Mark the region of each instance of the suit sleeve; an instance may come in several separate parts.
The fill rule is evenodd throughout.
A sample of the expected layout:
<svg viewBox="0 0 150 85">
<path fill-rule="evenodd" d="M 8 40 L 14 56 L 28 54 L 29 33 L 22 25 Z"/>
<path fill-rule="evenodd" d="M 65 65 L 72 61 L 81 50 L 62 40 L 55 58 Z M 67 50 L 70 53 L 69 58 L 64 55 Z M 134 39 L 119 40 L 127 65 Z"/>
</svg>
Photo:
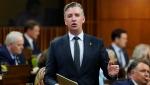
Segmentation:
<svg viewBox="0 0 150 85">
<path fill-rule="evenodd" d="M 46 66 L 46 69 L 44 79 L 44 84 L 47 85 L 55 85 L 57 83 L 56 80 L 57 64 L 57 63 L 54 50 L 53 42 L 51 42 L 48 52 L 48 58 Z"/>
<path fill-rule="evenodd" d="M 108 54 L 104 45 L 103 41 L 101 39 L 100 45 L 101 43 L 100 48 L 101 48 L 99 54 L 100 52 L 99 56 L 100 54 L 100 64 L 102 71 L 103 69 L 104 76 L 108 79 L 112 80 L 117 79 L 117 76 L 113 77 L 109 76 L 107 67 L 108 65 L 109 60 L 110 60 L 108 56 Z"/>
</svg>

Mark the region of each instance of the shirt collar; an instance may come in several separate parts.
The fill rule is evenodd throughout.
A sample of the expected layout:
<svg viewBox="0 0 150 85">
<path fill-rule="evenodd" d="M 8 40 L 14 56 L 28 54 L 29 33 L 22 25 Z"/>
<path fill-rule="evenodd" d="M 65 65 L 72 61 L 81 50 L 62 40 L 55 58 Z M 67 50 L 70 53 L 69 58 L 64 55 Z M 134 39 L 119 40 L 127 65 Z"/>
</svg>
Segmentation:
<svg viewBox="0 0 150 85">
<path fill-rule="evenodd" d="M 134 84 L 135 85 L 139 85 L 132 79 L 131 79 Z"/>
<path fill-rule="evenodd" d="M 115 50 L 118 52 L 122 49 L 116 45 L 117 44 L 112 43 L 112 46 L 114 49 Z"/>
<path fill-rule="evenodd" d="M 26 37 L 29 42 L 33 42 L 33 39 L 31 38 L 25 33 L 24 36 Z"/>
<path fill-rule="evenodd" d="M 12 54 L 8 48 L 9 47 L 6 47 L 9 52 L 12 59 L 15 59 L 16 56 Z"/>
<path fill-rule="evenodd" d="M 69 32 L 68 35 L 69 33 L 69 40 L 72 41 L 75 36 L 76 35 L 74 35 Z M 83 41 L 83 34 L 84 36 L 83 32 L 83 30 L 78 36 L 80 39 L 81 40 Z"/>
</svg>

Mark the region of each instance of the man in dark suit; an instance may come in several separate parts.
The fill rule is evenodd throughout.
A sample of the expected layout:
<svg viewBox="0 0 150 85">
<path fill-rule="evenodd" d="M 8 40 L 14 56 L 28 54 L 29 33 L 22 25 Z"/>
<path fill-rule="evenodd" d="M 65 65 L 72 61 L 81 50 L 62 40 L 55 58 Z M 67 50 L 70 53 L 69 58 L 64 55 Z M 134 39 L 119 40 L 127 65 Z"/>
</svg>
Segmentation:
<svg viewBox="0 0 150 85">
<path fill-rule="evenodd" d="M 109 79 L 116 79 L 116 76 L 115 76 L 119 71 L 119 66 L 117 65 L 113 65 L 111 64 L 113 63 L 109 62 L 109 58 L 103 43 L 102 39 L 97 38 L 83 33 L 82 26 L 82 25 L 85 21 L 85 19 L 83 10 L 82 6 L 79 3 L 73 2 L 65 6 L 64 11 L 64 17 L 65 23 L 68 27 L 69 28 L 69 32 L 65 35 L 61 37 L 58 39 L 53 40 L 50 45 L 49 52 L 49 54 L 46 66 L 46 70 L 44 80 L 45 85 L 59 85 L 56 83 L 58 83 L 56 79 L 56 73 L 60 74 L 61 75 L 78 83 L 78 85 L 99 85 L 99 70 L 101 67 L 103 71 L 105 76 Z"/>
<path fill-rule="evenodd" d="M 22 33 L 15 31 L 13 31 L 9 33 L 6 37 L 6 43 L 5 41 L 6 45 L 2 45 L 0 48 L 0 63 L 3 62 L 5 62 L 9 65 L 13 65 L 26 64 L 26 62 L 24 61 L 26 61 L 25 57 L 21 53 L 23 49 L 23 45 L 24 41 L 23 38 Z"/>
<path fill-rule="evenodd" d="M 24 37 L 24 48 L 27 49 L 32 49 L 32 53 L 33 55 L 37 55 L 41 53 L 41 52 L 36 42 L 37 39 L 39 34 L 40 28 L 40 24 L 38 22 L 31 20 L 27 21 L 27 23 L 25 24 L 24 31 L 25 33 L 23 37 Z"/>
<path fill-rule="evenodd" d="M 118 81 L 114 82 L 114 84 L 112 85 L 150 85 L 150 77 L 149 79 L 150 73 L 149 75 L 150 71 L 150 64 L 149 60 L 143 59 L 140 59 L 133 61 L 131 64 L 128 69 L 129 77 L 127 78 L 130 78 L 125 81 Z"/>
<path fill-rule="evenodd" d="M 125 30 L 118 28 L 119 29 L 115 29 L 112 33 L 111 37 L 113 42 L 112 43 L 110 47 L 108 47 L 108 48 L 113 50 L 115 53 L 115 55 L 117 59 L 117 64 L 121 67 L 123 68 L 127 66 L 128 65 L 129 59 L 128 55 L 125 49 L 127 41 L 127 34 Z"/>
</svg>

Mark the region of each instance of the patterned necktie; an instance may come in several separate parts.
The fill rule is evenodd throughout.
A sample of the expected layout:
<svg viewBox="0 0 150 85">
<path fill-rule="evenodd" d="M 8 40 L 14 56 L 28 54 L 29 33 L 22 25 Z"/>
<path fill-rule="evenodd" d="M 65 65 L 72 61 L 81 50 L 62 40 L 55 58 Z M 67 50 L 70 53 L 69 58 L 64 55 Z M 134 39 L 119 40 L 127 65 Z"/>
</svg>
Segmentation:
<svg viewBox="0 0 150 85">
<path fill-rule="evenodd" d="M 80 68 L 80 53 L 79 42 L 78 44 L 79 37 L 74 37 L 73 39 L 75 40 L 74 47 L 74 62 L 78 72 L 79 72 Z"/>
</svg>

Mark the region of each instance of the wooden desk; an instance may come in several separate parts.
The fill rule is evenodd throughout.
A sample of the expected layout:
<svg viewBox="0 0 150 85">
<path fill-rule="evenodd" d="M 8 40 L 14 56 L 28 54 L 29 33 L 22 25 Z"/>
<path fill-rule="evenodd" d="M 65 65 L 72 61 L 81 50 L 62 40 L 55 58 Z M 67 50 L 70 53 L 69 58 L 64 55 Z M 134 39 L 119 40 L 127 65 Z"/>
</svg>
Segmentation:
<svg viewBox="0 0 150 85">
<path fill-rule="evenodd" d="M 21 65 L 17 66 L 10 66 L 6 67 L 8 68 L 8 70 L 7 74 L 2 76 L 1 85 L 19 85 L 27 83 L 30 81 L 31 73 L 31 67 L 28 65 Z"/>
</svg>

